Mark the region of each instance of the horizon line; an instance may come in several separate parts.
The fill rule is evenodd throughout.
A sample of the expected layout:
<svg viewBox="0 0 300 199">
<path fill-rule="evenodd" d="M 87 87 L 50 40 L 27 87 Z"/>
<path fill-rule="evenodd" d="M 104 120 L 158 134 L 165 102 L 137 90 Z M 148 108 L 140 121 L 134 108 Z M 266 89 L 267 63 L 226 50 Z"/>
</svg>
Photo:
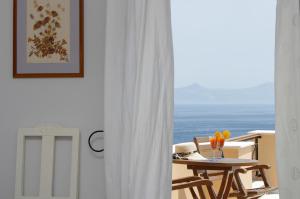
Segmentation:
<svg viewBox="0 0 300 199">
<path fill-rule="evenodd" d="M 229 90 L 244 89 L 252 88 L 260 86 L 267 84 L 273 84 L 274 86 L 275 82 L 273 81 L 266 81 L 266 82 L 258 84 L 252 86 L 242 87 L 231 88 L 227 87 L 228 88 L 214 87 L 210 87 L 204 86 L 201 84 L 196 82 L 189 84 L 185 86 L 177 87 L 176 88 L 174 84 L 174 89 L 179 89 L 188 87 L 196 85 L 197 86 L 208 89 L 216 89 Z"/>
</svg>

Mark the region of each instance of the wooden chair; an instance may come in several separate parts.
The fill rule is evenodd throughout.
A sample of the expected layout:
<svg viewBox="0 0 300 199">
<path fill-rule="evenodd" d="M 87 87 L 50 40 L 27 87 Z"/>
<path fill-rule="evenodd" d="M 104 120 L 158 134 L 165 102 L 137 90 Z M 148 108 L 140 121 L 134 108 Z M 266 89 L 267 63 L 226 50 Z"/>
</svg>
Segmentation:
<svg viewBox="0 0 300 199">
<path fill-rule="evenodd" d="M 228 195 L 231 197 L 235 197 L 239 199 L 256 199 L 268 193 L 277 189 L 276 187 L 271 187 L 269 184 L 265 174 L 265 169 L 270 169 L 271 167 L 272 166 L 264 165 L 256 165 L 256 166 L 245 168 L 236 169 L 234 172 L 234 181 L 233 192 Z M 249 171 L 252 171 L 255 170 L 259 171 L 261 177 L 264 183 L 264 187 L 249 189 L 245 189 L 240 178 L 239 174 L 241 173 L 245 174 Z"/>
<path fill-rule="evenodd" d="M 200 150 L 199 143 L 208 142 L 209 142 L 209 137 L 194 137 L 193 140 L 196 146 L 197 151 L 200 155 L 201 154 Z"/>
<path fill-rule="evenodd" d="M 189 176 L 191 177 L 186 177 L 178 179 L 172 180 L 172 190 L 177 190 L 184 189 L 188 188 L 190 191 L 193 198 L 194 199 L 199 199 L 194 189 L 195 186 L 197 188 L 200 199 L 206 199 L 206 197 L 203 190 L 203 186 L 206 186 L 207 189 L 210 197 L 210 199 L 216 199 L 217 197 L 213 189 L 213 184 L 210 180 L 202 179 L 201 177 L 193 176 Z"/>
</svg>

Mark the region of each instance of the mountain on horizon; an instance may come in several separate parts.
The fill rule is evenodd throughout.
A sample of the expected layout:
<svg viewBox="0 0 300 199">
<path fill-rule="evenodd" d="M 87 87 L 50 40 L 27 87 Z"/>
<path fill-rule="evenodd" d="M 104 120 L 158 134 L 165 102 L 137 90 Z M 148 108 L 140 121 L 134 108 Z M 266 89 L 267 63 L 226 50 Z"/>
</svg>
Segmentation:
<svg viewBox="0 0 300 199">
<path fill-rule="evenodd" d="M 191 85 L 185 87 L 179 88 L 175 88 L 175 96 L 174 98 L 175 104 L 274 104 L 274 83 L 270 82 L 266 82 L 268 83 L 261 84 L 257 86 L 241 89 L 214 89 L 206 88 L 195 83 Z"/>
</svg>

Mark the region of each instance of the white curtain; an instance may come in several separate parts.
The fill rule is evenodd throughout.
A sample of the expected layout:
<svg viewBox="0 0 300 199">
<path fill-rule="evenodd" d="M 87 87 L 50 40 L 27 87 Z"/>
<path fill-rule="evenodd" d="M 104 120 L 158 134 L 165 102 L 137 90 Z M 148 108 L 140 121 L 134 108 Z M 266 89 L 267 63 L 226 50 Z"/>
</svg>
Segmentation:
<svg viewBox="0 0 300 199">
<path fill-rule="evenodd" d="M 277 151 L 277 157 L 279 180 L 279 184 L 280 198 L 285 199 L 300 199 L 300 9 L 299 0 L 278 0 L 277 11 L 276 45 L 276 117 L 276 129 Z"/>
<path fill-rule="evenodd" d="M 108 199 L 167 199 L 171 197 L 171 157 L 173 114 L 173 53 L 172 49 L 170 0 L 107 0 L 107 28 L 105 82 L 105 152 L 106 194 Z"/>
</svg>

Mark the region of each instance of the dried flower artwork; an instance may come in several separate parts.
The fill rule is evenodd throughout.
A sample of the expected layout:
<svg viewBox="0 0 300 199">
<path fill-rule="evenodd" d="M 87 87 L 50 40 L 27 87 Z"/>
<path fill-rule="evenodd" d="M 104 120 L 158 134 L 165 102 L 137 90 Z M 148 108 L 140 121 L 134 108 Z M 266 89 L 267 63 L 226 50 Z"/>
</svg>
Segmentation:
<svg viewBox="0 0 300 199">
<path fill-rule="evenodd" d="M 29 13 L 27 13 L 29 22 L 27 25 L 27 52 L 28 54 L 27 61 L 31 63 L 62 63 L 69 62 L 69 55 L 70 51 L 69 42 L 68 27 L 65 27 L 68 14 L 64 13 L 66 12 L 65 4 L 59 3 L 63 1 L 54 0 L 50 1 L 45 1 L 31 0 L 30 6 Z"/>
<path fill-rule="evenodd" d="M 65 78 L 63 77 L 73 78 L 84 77 L 84 0 L 13 0 L 13 76 L 15 78 Z"/>
</svg>

